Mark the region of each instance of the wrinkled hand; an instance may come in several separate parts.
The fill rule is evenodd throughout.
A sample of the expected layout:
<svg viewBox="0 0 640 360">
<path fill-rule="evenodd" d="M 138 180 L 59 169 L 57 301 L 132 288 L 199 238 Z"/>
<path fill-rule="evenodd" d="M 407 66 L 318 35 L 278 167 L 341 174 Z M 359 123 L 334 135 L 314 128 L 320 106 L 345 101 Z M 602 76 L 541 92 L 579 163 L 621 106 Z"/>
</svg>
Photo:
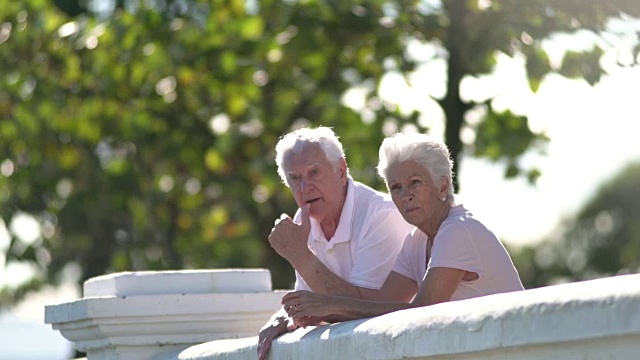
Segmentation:
<svg viewBox="0 0 640 360">
<path fill-rule="evenodd" d="M 315 326 L 320 325 L 323 323 L 323 319 L 318 317 L 309 316 L 305 316 L 295 320 L 293 320 L 295 325 L 299 327 L 305 328 L 308 326 Z"/>
<path fill-rule="evenodd" d="M 307 244 L 307 239 L 309 235 L 311 227 L 309 211 L 310 204 L 305 204 L 301 209 L 301 223 L 297 224 L 287 215 L 283 214 L 280 219 L 276 220 L 274 228 L 268 238 L 271 247 L 281 256 L 290 262 L 309 251 Z"/>
<path fill-rule="evenodd" d="M 314 293 L 307 291 L 293 291 L 284 295 L 281 301 L 287 314 L 297 322 L 295 323 L 303 323 L 306 321 L 301 319 L 309 317 L 313 321 L 322 319 L 332 314 L 332 309 L 333 297 Z"/>
<path fill-rule="evenodd" d="M 293 323 L 291 319 L 288 319 L 284 317 L 278 317 L 271 323 L 264 326 L 259 333 L 258 338 L 258 346 L 257 351 L 259 360 L 266 360 L 272 341 L 279 336 L 289 331 L 295 330 L 298 326 Z"/>
</svg>

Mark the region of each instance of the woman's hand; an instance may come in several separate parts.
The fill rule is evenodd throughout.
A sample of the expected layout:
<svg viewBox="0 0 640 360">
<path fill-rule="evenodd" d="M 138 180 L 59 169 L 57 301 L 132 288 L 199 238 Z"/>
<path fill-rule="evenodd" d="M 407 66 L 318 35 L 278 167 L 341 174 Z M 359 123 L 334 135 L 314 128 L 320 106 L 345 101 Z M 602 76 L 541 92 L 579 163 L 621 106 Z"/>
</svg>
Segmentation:
<svg viewBox="0 0 640 360">
<path fill-rule="evenodd" d="M 333 314 L 333 307 L 335 306 L 336 298 L 330 296 L 322 295 L 306 291 L 294 291 L 284 295 L 281 301 L 285 310 L 289 316 L 295 320 L 299 325 L 304 326 L 319 323 L 321 319 Z"/>
<path fill-rule="evenodd" d="M 306 316 L 307 317 L 302 317 L 298 319 L 293 320 L 295 326 L 305 328 L 308 326 L 316 326 L 324 324 L 326 324 L 327 323 L 323 321 L 323 319 L 318 317 Z"/>
</svg>

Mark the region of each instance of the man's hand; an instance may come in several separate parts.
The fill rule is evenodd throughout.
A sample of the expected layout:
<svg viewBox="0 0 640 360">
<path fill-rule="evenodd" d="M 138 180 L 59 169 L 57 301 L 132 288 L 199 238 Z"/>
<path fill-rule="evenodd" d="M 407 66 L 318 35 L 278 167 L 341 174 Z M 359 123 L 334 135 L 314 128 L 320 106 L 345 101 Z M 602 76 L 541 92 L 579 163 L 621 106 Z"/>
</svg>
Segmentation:
<svg viewBox="0 0 640 360">
<path fill-rule="evenodd" d="M 287 215 L 283 214 L 281 218 L 277 220 L 268 239 L 271 246 L 278 254 L 292 263 L 294 259 L 297 259 L 301 256 L 308 254 L 310 251 L 307 245 L 307 240 L 311 228 L 309 210 L 311 204 L 305 204 L 301 209 L 301 224 L 297 224 Z"/>
<path fill-rule="evenodd" d="M 265 360 L 273 340 L 279 336 L 289 331 L 295 330 L 298 326 L 293 324 L 291 319 L 284 316 L 279 316 L 274 318 L 274 320 L 263 327 L 259 333 L 258 344 L 258 360 Z"/>
</svg>

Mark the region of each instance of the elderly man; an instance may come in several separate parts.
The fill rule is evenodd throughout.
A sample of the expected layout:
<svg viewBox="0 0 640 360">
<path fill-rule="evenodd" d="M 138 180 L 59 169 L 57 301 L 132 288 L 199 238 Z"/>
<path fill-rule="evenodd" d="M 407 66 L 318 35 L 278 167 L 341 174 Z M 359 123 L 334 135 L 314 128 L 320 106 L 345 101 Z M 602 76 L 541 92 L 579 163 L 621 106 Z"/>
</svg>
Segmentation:
<svg viewBox="0 0 640 360">
<path fill-rule="evenodd" d="M 361 299 L 373 299 L 389 273 L 402 246 L 403 240 L 412 228 L 404 220 L 388 196 L 353 180 L 349 175 L 342 146 L 332 129 L 325 127 L 299 129 L 281 138 L 276 147 L 276 160 L 279 175 L 292 192 L 299 209 L 293 220 L 285 214 L 278 220 L 269 238 L 270 245 L 292 265 L 296 272 L 295 290 L 308 290 L 319 294 L 343 296 Z M 296 327 L 282 308 L 262 329 L 259 334 L 258 353 L 259 359 L 265 359 L 272 341 L 280 335 Z M 298 322 L 306 325 L 317 324 L 312 317 Z"/>
</svg>

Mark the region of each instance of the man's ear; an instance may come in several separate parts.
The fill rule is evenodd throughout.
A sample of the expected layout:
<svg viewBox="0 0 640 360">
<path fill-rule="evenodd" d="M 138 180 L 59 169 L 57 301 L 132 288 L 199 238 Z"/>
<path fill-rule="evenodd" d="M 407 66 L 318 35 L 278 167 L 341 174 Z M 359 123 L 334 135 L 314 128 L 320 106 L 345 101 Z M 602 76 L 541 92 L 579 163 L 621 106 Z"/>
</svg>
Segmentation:
<svg viewBox="0 0 640 360">
<path fill-rule="evenodd" d="M 347 167 L 346 160 L 343 158 L 342 157 L 339 161 L 339 166 L 338 170 L 340 175 L 341 180 L 343 180 L 343 183 L 346 183 L 347 179 Z"/>
</svg>

